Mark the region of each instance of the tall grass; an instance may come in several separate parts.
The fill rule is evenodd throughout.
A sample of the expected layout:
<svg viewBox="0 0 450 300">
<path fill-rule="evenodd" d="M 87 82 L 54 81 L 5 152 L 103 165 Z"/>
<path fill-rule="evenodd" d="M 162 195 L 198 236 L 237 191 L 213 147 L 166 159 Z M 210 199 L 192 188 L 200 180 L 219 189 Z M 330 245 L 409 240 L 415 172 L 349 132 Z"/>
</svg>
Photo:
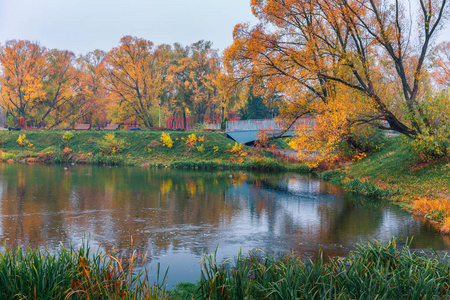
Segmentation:
<svg viewBox="0 0 450 300">
<path fill-rule="evenodd" d="M 165 275 L 161 283 L 154 284 L 150 282 L 150 274 L 142 267 L 145 262 L 145 256 L 141 257 L 137 251 L 132 252 L 128 257 L 122 257 L 113 252 L 103 253 L 91 249 L 86 242 L 78 250 L 63 247 L 55 254 L 45 249 L 17 248 L 0 253 L 0 299 L 166 299 L 164 287 Z"/>
<path fill-rule="evenodd" d="M 450 264 L 445 257 L 440 257 L 435 251 L 428 255 L 411 252 L 407 246 L 401 250 L 397 249 L 395 241 L 391 240 L 387 245 L 377 242 L 371 242 L 367 245 L 359 246 L 345 258 L 335 258 L 325 262 L 321 253 L 315 260 L 304 262 L 292 254 L 279 259 L 269 256 L 262 256 L 257 252 L 252 252 L 245 256 L 239 255 L 235 261 L 227 260 L 222 265 L 218 263 L 214 255 L 206 256 L 203 265 L 202 275 L 196 295 L 190 295 L 202 299 L 442 299 L 450 296 Z"/>
<path fill-rule="evenodd" d="M 307 173 L 311 173 L 311 169 L 305 165 L 297 164 L 287 165 L 275 159 L 265 158 L 259 159 L 250 159 L 241 163 L 224 161 L 225 162 L 210 161 L 196 160 L 198 161 L 191 160 L 177 161 L 170 163 L 169 167 L 177 169 L 238 169 L 245 170 L 278 172 L 289 171 L 307 174 Z M 160 165 L 156 164 L 153 166 L 157 167 Z"/>
</svg>

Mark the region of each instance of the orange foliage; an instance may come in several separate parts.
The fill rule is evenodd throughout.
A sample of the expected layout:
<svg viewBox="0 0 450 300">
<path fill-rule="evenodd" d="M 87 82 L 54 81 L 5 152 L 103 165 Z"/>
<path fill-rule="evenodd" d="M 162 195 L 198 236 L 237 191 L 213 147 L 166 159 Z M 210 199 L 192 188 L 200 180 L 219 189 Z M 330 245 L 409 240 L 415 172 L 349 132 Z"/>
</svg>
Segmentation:
<svg viewBox="0 0 450 300">
<path fill-rule="evenodd" d="M 433 72 L 433 76 L 437 83 L 444 85 L 450 85 L 450 42 L 443 42 L 437 46 L 434 52 L 433 61 L 433 65 L 435 69 Z"/>
<path fill-rule="evenodd" d="M 234 42 L 224 53 L 225 65 L 237 78 L 251 82 L 256 87 L 262 87 L 261 93 L 269 92 L 282 94 L 284 99 L 280 107 L 280 119 L 286 120 L 286 127 L 305 116 L 315 116 L 318 125 L 310 131 L 299 130 L 291 145 L 296 149 L 317 151 L 319 159 L 332 159 L 339 143 L 346 140 L 353 127 L 362 124 L 370 124 L 381 129 L 390 129 L 413 138 L 431 126 L 422 106 L 425 82 L 424 78 L 429 41 L 439 29 L 446 6 L 445 2 L 418 0 L 423 5 L 416 23 L 409 19 L 410 15 L 407 11 L 407 4 L 397 1 L 393 7 L 382 1 L 317 0 L 313 1 L 287 0 L 251 0 L 252 12 L 261 22 L 252 28 L 247 24 L 237 24 L 233 34 Z M 422 38 L 416 52 L 408 48 L 408 33 L 412 30 L 419 31 Z"/>
<path fill-rule="evenodd" d="M 94 124 L 104 120 L 108 120 L 108 117 L 111 112 L 111 100 L 110 95 L 107 89 L 106 72 L 104 65 L 106 53 L 100 50 L 95 50 L 79 57 L 77 61 L 78 67 L 75 79 L 76 81 L 76 103 L 78 110 L 75 119 L 82 121 L 84 123 Z"/>
<path fill-rule="evenodd" d="M 2 67 L 3 74 L 0 78 L 1 88 L 1 105 L 17 118 L 22 117 L 25 119 L 31 107 L 44 96 L 43 82 L 45 57 L 44 55 L 45 49 L 37 44 L 27 41 L 21 41 L 12 40 L 6 42 L 4 46 L 0 48 L 0 63 Z"/>
<path fill-rule="evenodd" d="M 106 60 L 106 65 L 107 75 L 113 96 L 118 100 L 116 104 L 118 113 L 123 117 L 135 117 L 142 121 L 145 126 L 150 127 L 156 125 L 152 112 L 152 108 L 156 109 L 166 90 L 166 79 L 168 64 L 167 57 L 164 52 L 165 46 L 163 45 L 155 48 L 153 43 L 144 39 L 129 36 L 125 36 L 120 41 L 120 45 L 112 49 L 107 53 Z"/>
<path fill-rule="evenodd" d="M 440 228 L 442 232 L 446 233 L 450 233 L 450 201 L 446 199 L 431 199 L 424 197 L 420 197 L 419 199 L 413 202 L 413 210 L 421 214 L 426 216 L 427 218 L 432 219 L 441 223 L 441 227 Z"/>
</svg>

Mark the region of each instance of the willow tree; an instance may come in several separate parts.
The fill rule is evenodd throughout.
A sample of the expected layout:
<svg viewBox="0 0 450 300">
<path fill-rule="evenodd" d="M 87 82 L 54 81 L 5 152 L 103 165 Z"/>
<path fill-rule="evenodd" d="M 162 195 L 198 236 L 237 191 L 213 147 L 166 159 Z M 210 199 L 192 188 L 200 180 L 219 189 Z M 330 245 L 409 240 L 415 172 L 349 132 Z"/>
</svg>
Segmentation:
<svg viewBox="0 0 450 300">
<path fill-rule="evenodd" d="M 425 105 L 424 86 L 428 54 L 434 39 L 448 14 L 448 1 L 418 0 L 417 12 L 412 10 L 409 2 L 396 0 L 251 0 L 252 12 L 261 22 L 253 28 L 246 24 L 240 24 L 235 27 L 233 44 L 225 51 L 225 59 L 228 67 L 238 78 L 264 82 L 266 87 L 282 92 L 285 99 L 280 111 L 284 118 L 291 118 L 291 125 L 297 119 L 306 115 L 316 115 L 317 127 L 310 134 L 302 135 L 295 146 L 300 147 L 310 146 L 312 150 L 327 147 L 331 150 L 347 134 L 355 124 L 370 124 L 384 130 L 394 130 L 413 139 L 431 130 L 436 125 L 430 123 Z"/>
</svg>

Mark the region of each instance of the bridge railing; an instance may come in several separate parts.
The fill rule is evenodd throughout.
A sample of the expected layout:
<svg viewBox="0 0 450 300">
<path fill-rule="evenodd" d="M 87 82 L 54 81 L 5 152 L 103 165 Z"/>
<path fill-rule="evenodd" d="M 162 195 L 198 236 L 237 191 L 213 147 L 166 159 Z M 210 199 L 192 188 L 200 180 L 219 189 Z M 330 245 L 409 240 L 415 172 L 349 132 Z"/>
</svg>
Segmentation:
<svg viewBox="0 0 450 300">
<path fill-rule="evenodd" d="M 253 119 L 249 120 L 245 120 L 231 121 L 227 122 L 226 127 L 226 132 L 235 131 L 252 131 L 269 130 L 277 132 L 281 131 L 286 129 L 286 123 L 283 121 L 278 121 L 274 119 Z M 295 129 L 301 126 L 307 125 L 308 126 L 314 126 L 314 119 L 308 118 L 303 118 L 296 121 L 292 129 Z"/>
<path fill-rule="evenodd" d="M 215 130 L 219 130 L 221 129 L 221 125 L 220 123 L 217 123 L 213 124 L 205 124 L 205 129 Z"/>
</svg>

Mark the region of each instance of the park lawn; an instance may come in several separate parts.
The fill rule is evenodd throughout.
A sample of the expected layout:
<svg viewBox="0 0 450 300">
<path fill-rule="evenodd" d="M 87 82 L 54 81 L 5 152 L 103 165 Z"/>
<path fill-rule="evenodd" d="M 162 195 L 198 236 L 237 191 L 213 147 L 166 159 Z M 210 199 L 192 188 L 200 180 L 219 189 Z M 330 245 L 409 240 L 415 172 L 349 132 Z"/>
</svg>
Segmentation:
<svg viewBox="0 0 450 300">
<path fill-rule="evenodd" d="M 274 157 L 272 153 L 257 148 L 243 146 L 243 152 L 233 154 L 231 150 L 235 143 L 220 132 L 182 131 L 165 131 L 173 141 L 173 146 L 169 148 L 161 143 L 161 136 L 163 131 L 144 130 L 140 131 L 124 131 L 72 131 L 73 137 L 69 140 L 63 140 L 64 131 L 6 131 L 0 132 L 0 161 L 8 162 L 25 161 L 29 162 L 34 161 L 52 163 L 62 163 L 66 162 L 119 165 L 169 166 L 195 168 L 228 168 L 275 169 L 286 169 L 293 170 L 298 167 L 304 171 L 308 171 L 304 165 L 298 165 L 287 164 L 283 161 Z M 104 139 L 107 134 L 113 134 L 117 140 L 123 139 L 125 143 L 122 150 L 115 155 L 105 155 L 100 153 L 98 143 Z M 16 142 L 20 134 L 25 134 L 28 141 L 32 146 L 21 146 Z M 191 134 L 204 139 L 189 147 L 186 142 Z M 69 148 L 70 152 L 64 154 L 65 147 Z"/>
<path fill-rule="evenodd" d="M 233 156 L 231 152 L 227 151 L 230 146 L 232 141 L 226 138 L 223 133 L 207 132 L 179 131 L 166 131 L 171 137 L 174 143 L 172 148 L 164 147 L 160 141 L 162 131 L 141 131 L 116 131 L 112 132 L 104 131 L 72 131 L 74 137 L 67 141 L 63 140 L 64 131 L 38 131 L 0 132 L 0 149 L 13 152 L 17 154 L 31 155 L 49 150 L 50 152 L 55 151 L 61 151 L 67 146 L 72 150 L 71 154 L 75 155 L 79 153 L 91 153 L 94 155 L 99 152 L 98 146 L 98 142 L 104 138 L 106 134 L 114 134 L 117 139 L 123 139 L 125 144 L 120 154 L 126 157 L 131 157 L 140 161 L 157 161 L 163 163 L 168 163 L 185 159 L 198 160 L 220 159 L 229 160 Z M 204 136 L 204 143 L 199 143 L 193 147 L 189 148 L 185 142 L 189 135 L 194 133 L 197 136 Z M 27 140 L 34 146 L 30 147 L 20 147 L 16 141 L 20 134 L 25 134 Z M 199 145 L 204 144 L 205 150 L 202 154 L 195 148 Z M 214 146 L 218 146 L 218 151 L 214 152 Z"/>
<path fill-rule="evenodd" d="M 402 137 L 393 137 L 388 139 L 382 149 L 373 153 L 364 159 L 353 163 L 342 168 L 346 177 L 351 178 L 356 178 L 369 180 L 385 190 L 399 190 L 397 194 L 392 196 L 394 200 L 403 202 L 410 203 L 420 197 L 441 198 L 446 198 L 450 199 L 450 161 L 444 160 L 428 163 L 420 162 L 415 154 L 411 152 Z"/>
</svg>

